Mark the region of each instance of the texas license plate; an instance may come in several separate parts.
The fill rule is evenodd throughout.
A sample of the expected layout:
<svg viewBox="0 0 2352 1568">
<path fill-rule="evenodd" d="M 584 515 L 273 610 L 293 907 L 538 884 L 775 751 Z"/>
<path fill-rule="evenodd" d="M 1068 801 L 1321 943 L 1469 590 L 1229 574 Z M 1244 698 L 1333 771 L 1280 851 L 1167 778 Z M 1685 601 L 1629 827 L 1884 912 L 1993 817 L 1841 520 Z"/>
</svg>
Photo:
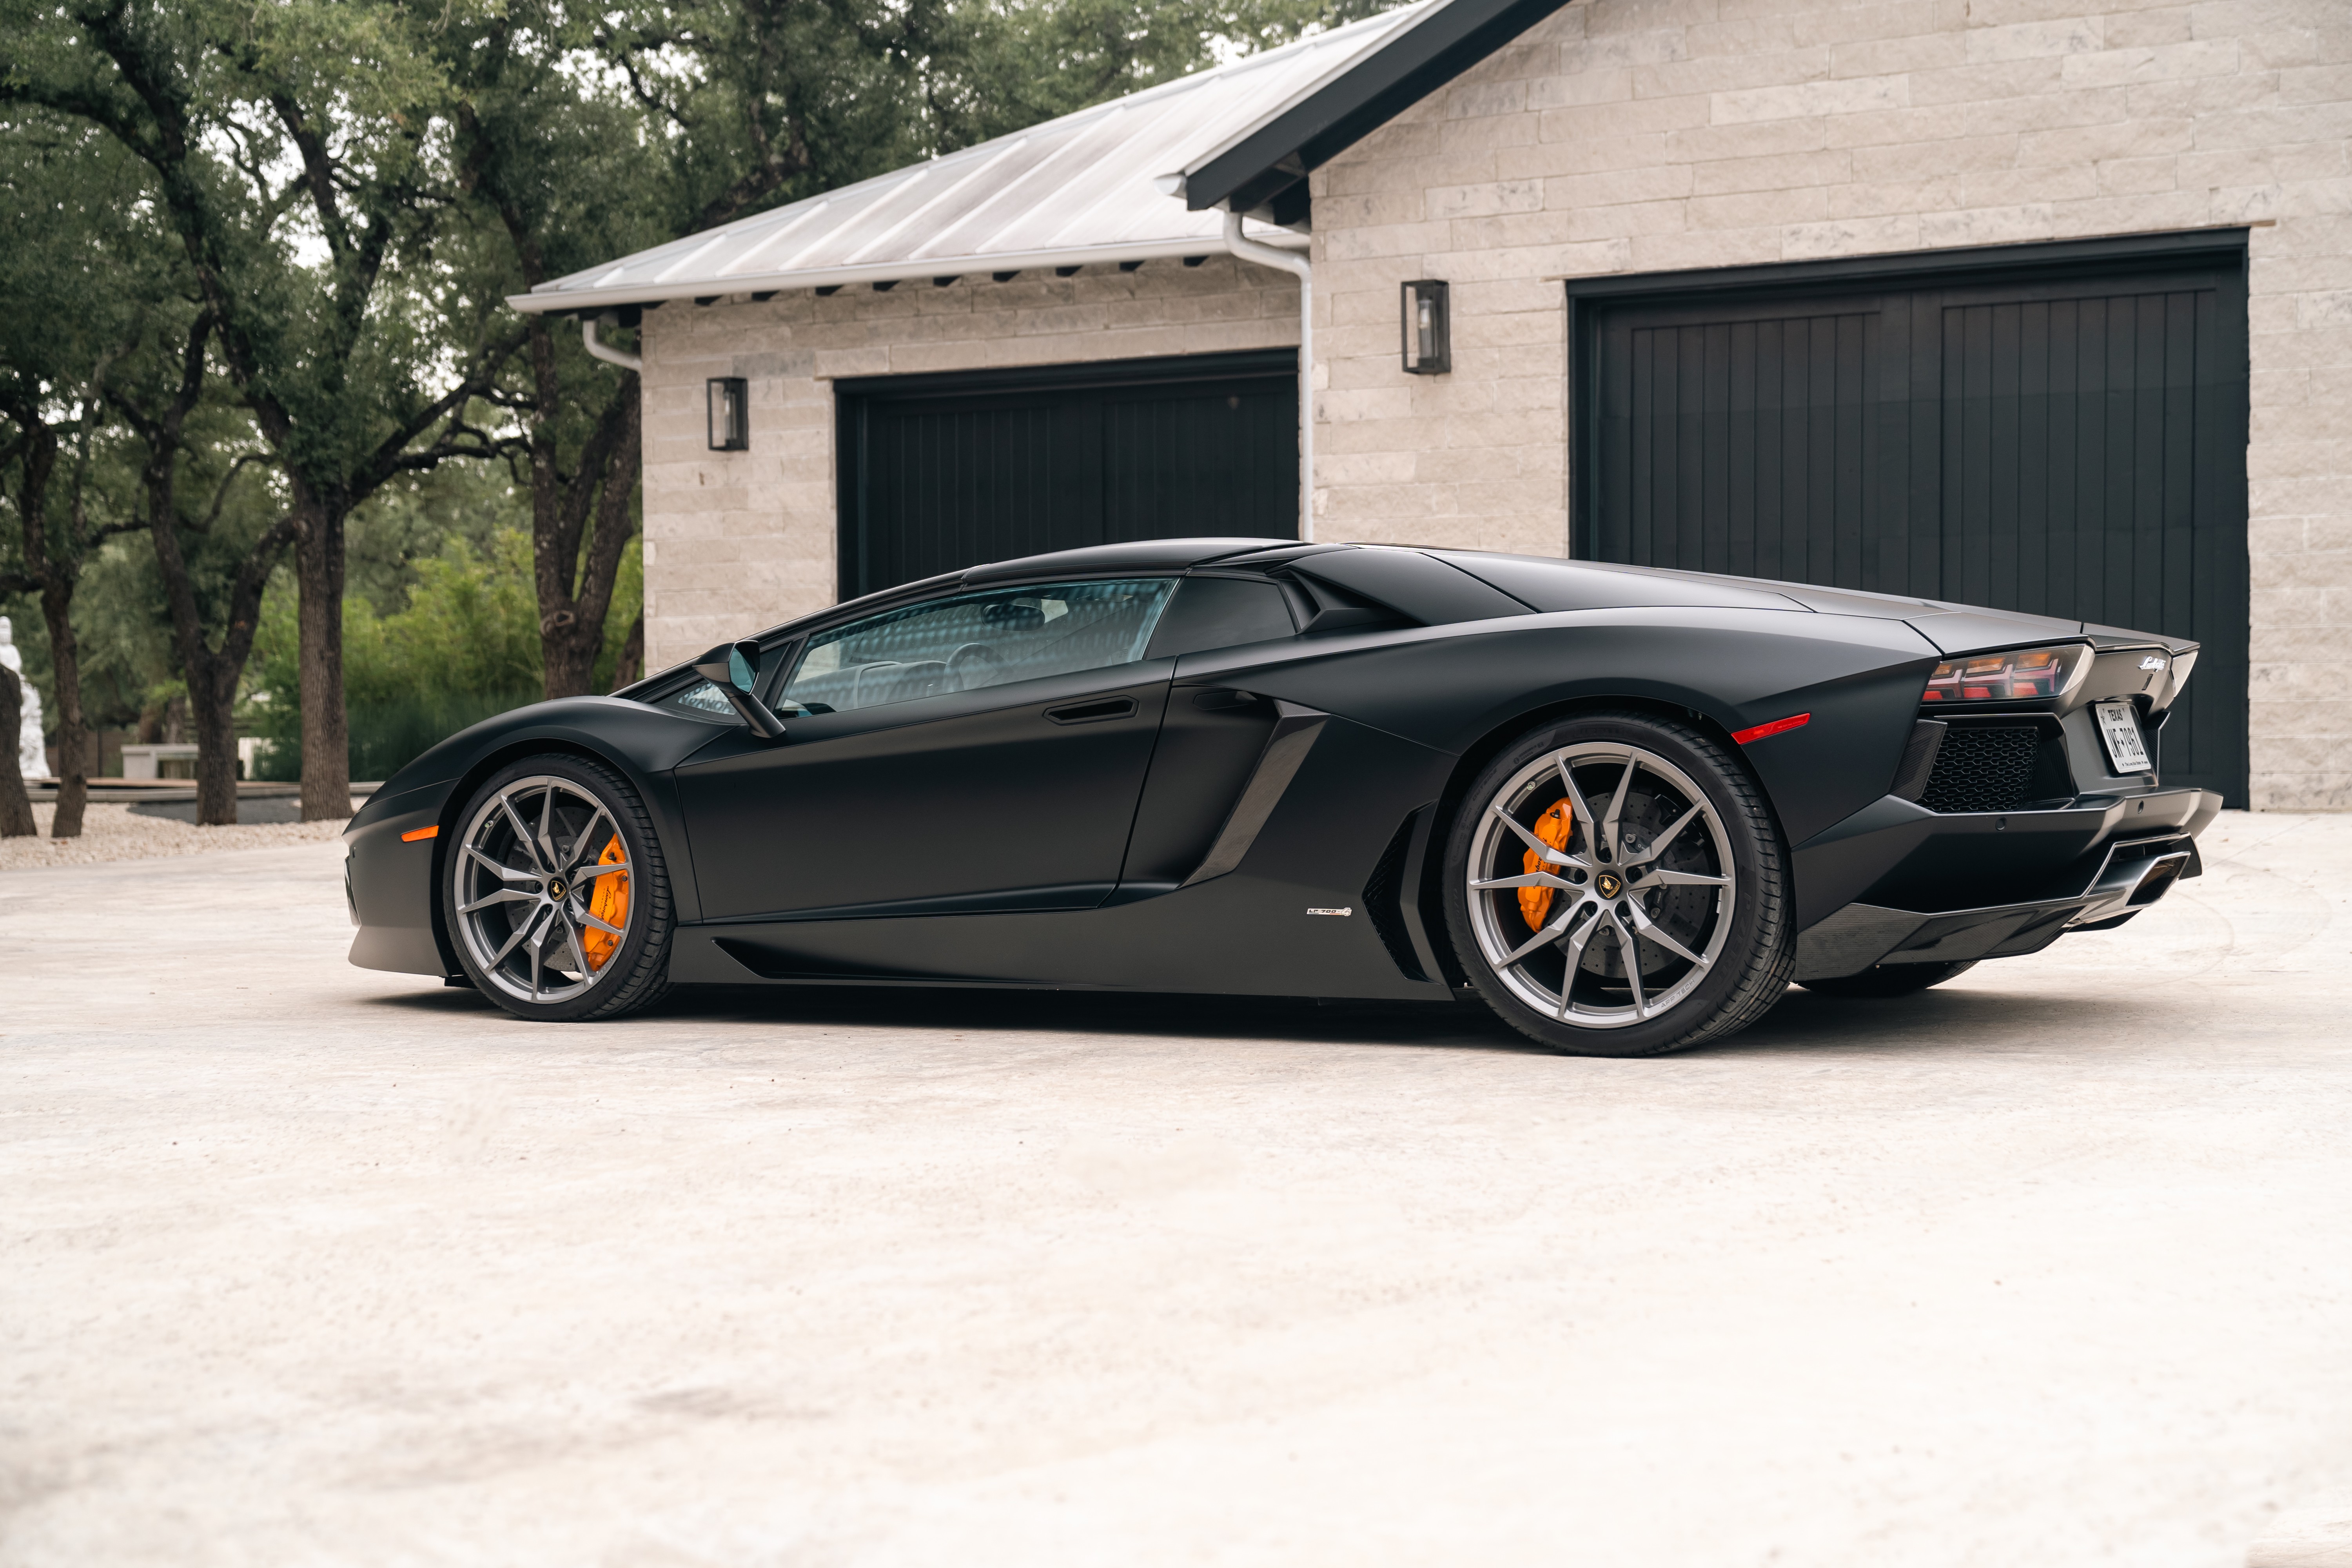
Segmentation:
<svg viewBox="0 0 2352 1568">
<path fill-rule="evenodd" d="M 2095 712 L 2102 739 L 2115 773 L 2119 775 L 2152 772 L 2153 764 L 2148 757 L 2134 707 L 2130 702 L 2109 702 L 2096 705 Z"/>
</svg>

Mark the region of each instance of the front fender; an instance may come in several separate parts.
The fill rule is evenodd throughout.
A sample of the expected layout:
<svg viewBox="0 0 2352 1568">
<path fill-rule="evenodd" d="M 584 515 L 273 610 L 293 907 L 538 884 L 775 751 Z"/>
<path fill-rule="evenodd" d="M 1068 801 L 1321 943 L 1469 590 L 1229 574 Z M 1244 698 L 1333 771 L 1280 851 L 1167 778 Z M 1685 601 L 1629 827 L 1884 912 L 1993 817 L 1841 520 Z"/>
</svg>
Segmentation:
<svg viewBox="0 0 2352 1568">
<path fill-rule="evenodd" d="M 360 927 L 350 961 L 362 967 L 446 975 L 458 973 L 436 893 L 463 806 L 484 779 L 518 758 L 553 751 L 593 758 L 622 773 L 646 805 L 663 851 L 679 921 L 699 919 L 698 896 L 672 776 L 677 765 L 729 731 L 729 727 L 669 714 L 631 700 L 585 696 L 535 704 L 488 719 L 440 742 L 393 775 L 354 816 L 345 831 L 354 916 Z M 404 841 L 402 835 L 428 827 L 436 830 L 430 837 Z"/>
</svg>

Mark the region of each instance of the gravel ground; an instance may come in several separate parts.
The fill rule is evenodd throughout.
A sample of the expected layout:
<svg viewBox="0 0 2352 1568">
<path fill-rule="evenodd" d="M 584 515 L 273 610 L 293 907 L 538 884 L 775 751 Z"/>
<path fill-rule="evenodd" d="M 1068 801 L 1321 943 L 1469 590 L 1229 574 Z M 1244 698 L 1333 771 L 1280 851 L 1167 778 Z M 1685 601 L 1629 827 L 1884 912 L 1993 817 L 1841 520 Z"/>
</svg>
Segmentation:
<svg viewBox="0 0 2352 1568">
<path fill-rule="evenodd" d="M 273 847 L 340 837 L 345 824 L 341 821 L 203 827 L 162 817 L 133 814 L 127 805 L 92 803 L 86 807 L 83 834 L 78 838 L 59 841 L 47 837 L 56 808 L 52 803 L 34 805 L 39 837 L 0 838 L 0 873 L 45 867 L 66 866 Z"/>
<path fill-rule="evenodd" d="M 836 1568 L 840 1565 L 1606 1568 L 2239 1568 L 2271 1521 L 2352 1476 L 2352 818 L 2225 815 L 2205 838 L 2208 870 L 2145 916 L 1896 1003 L 1842 1003 L 1798 991 L 1747 1035 L 1688 1055 L 1620 1063 L 1541 1056 L 1471 1007 L 839 989 L 692 994 L 614 1026 L 531 1026 L 430 980 L 350 969 L 337 845 L 11 873 L 0 921 L 0 1568 L 577 1564 L 610 1568 Z"/>
</svg>

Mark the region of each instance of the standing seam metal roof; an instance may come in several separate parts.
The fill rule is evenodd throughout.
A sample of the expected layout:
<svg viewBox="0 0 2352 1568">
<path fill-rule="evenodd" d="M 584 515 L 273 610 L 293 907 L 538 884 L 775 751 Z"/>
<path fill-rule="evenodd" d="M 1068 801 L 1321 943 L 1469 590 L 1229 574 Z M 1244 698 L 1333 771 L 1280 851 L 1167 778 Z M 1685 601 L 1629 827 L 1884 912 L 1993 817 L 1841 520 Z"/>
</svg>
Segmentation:
<svg viewBox="0 0 2352 1568">
<path fill-rule="evenodd" d="M 522 312 L 567 311 L 742 292 L 1222 253 L 1221 213 L 1187 210 L 1181 176 L 1366 56 L 1444 9 L 1452 0 L 1419 0 L 1416 4 L 937 158 L 542 284 L 508 302 Z M 1252 225 L 1247 237 L 1303 250 L 1306 237 L 1285 229 Z"/>
</svg>

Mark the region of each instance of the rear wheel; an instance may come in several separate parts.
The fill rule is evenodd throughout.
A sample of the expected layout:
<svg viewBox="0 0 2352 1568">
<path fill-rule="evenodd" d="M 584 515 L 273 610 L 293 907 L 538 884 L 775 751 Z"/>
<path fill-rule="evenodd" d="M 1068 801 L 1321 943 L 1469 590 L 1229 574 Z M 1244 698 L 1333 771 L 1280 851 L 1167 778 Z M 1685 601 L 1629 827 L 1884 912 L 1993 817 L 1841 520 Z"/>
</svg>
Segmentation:
<svg viewBox="0 0 2352 1568">
<path fill-rule="evenodd" d="M 1590 715 L 1529 733 L 1481 773 L 1450 833 L 1444 881 L 1449 931 L 1462 969 L 1496 1014 L 1534 1040 L 1567 1054 L 1632 1057 L 1678 1049 L 1731 1034 L 1759 1018 L 1784 993 L 1793 955 L 1785 860 L 1777 826 L 1755 783 L 1717 742 L 1690 724 L 1628 713 Z"/>
<path fill-rule="evenodd" d="M 445 921 L 464 968 L 478 990 L 517 1016 L 547 1022 L 616 1017 L 650 1003 L 666 991 L 673 917 L 665 865 L 648 816 L 626 779 L 599 763 L 561 754 L 530 757 L 490 778 L 467 805 L 442 874 Z"/>
<path fill-rule="evenodd" d="M 1973 967 L 1975 961 L 1882 964 L 1854 975 L 1799 981 L 1806 988 L 1822 994 L 1845 998 L 1882 999 L 1911 995 L 1953 978 Z"/>
</svg>

